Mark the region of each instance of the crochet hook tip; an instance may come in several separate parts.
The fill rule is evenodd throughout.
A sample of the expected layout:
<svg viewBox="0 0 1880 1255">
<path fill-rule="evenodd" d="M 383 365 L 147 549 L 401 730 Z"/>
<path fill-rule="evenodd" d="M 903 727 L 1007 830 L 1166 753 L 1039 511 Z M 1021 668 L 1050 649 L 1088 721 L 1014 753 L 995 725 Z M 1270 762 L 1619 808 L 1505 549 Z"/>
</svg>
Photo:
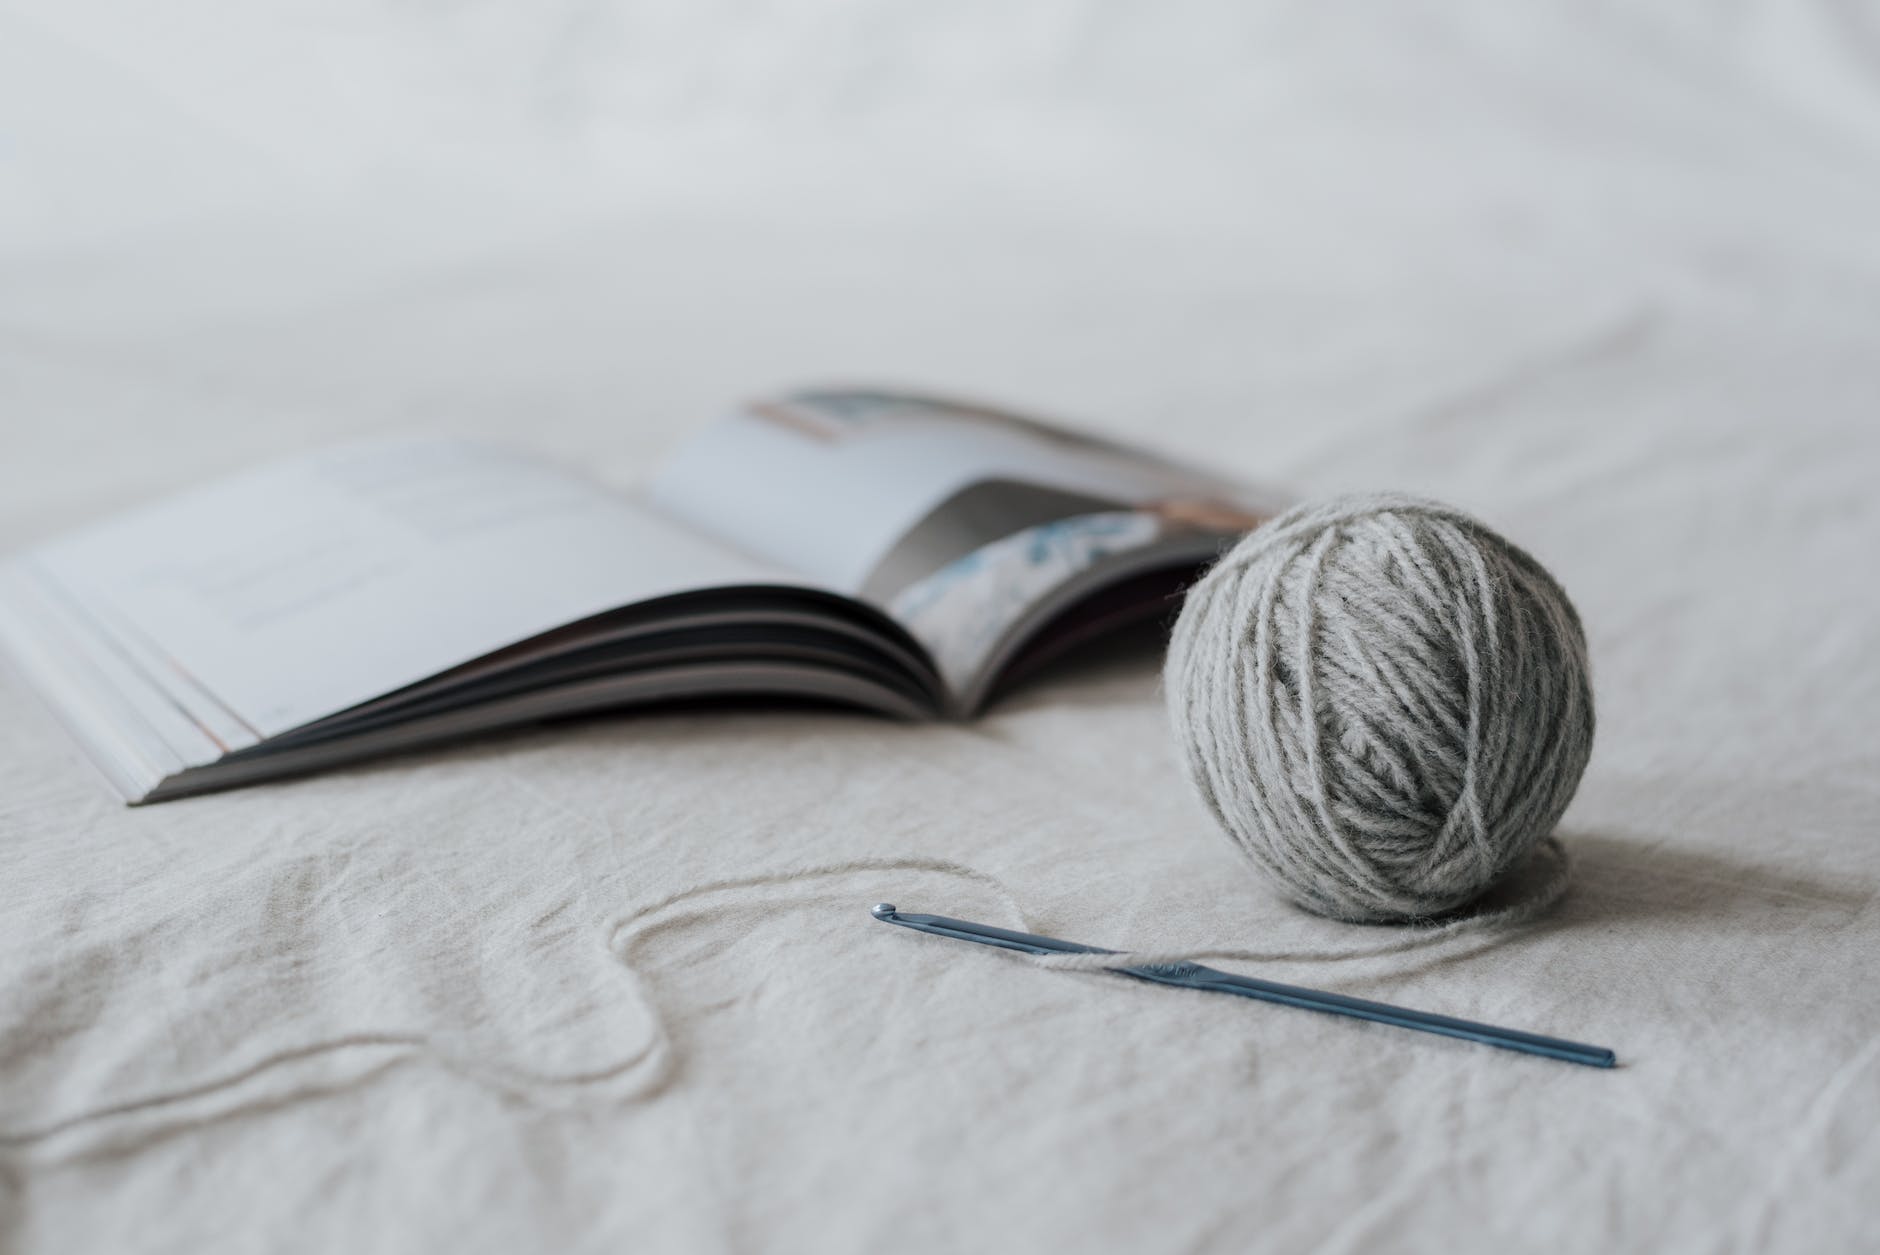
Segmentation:
<svg viewBox="0 0 1880 1255">
<path fill-rule="evenodd" d="M 882 902 L 874 905 L 871 909 L 871 913 L 878 919 L 888 919 L 895 915 L 898 907 L 891 903 Z"/>
</svg>

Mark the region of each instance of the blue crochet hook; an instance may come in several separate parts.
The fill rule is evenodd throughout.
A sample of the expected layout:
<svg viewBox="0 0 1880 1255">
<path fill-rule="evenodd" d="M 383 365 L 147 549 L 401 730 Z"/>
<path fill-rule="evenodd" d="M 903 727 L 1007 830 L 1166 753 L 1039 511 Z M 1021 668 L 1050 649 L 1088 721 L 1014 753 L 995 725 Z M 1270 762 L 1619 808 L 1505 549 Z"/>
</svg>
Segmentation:
<svg viewBox="0 0 1880 1255">
<path fill-rule="evenodd" d="M 1152 983 L 1227 994 L 1382 1023 L 1593 1067 L 1612 1068 L 1617 1064 L 1614 1053 L 1609 1049 L 1341 995 L 1232 974 L 1197 964 L 1185 963 L 1114 967 L 1106 970 Z M 1073 953 L 1116 954 L 1111 950 L 937 915 L 900 913 L 893 904 L 879 903 L 871 909 L 876 919 L 934 935 L 1038 955 Z"/>
</svg>

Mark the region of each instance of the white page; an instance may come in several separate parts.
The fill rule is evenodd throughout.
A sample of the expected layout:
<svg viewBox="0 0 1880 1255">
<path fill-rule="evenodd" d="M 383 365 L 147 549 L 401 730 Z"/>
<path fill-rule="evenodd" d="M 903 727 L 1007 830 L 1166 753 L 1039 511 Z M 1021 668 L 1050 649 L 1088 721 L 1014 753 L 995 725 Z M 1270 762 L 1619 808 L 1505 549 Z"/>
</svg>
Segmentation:
<svg viewBox="0 0 1880 1255">
<path fill-rule="evenodd" d="M 1278 510 L 1276 499 L 1215 475 L 1072 431 L 976 405 L 872 391 L 808 391 L 745 406 L 683 446 L 654 480 L 649 495 L 662 511 L 770 561 L 798 570 L 884 610 L 925 647 L 954 696 L 971 701 L 1000 661 L 1065 598 L 1100 586 L 1102 572 L 1129 573 L 1202 561 Z"/>
<path fill-rule="evenodd" d="M 508 452 L 446 439 L 411 438 L 344 447 L 249 473 L 86 529 L 30 555 L 36 568 L 80 601 L 100 622 L 132 624 L 173 673 L 158 680 L 180 694 L 209 695 L 258 737 L 270 736 L 393 690 L 498 648 L 595 613 L 676 592 L 729 585 L 801 582 L 770 566 L 742 557 L 580 477 Z"/>
</svg>

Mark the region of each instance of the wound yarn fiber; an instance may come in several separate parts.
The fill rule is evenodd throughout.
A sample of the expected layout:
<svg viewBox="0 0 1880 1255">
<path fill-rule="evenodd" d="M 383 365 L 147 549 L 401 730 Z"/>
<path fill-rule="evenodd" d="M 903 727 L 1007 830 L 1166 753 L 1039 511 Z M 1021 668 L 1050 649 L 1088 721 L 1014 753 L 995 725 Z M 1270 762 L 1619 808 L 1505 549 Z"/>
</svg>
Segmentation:
<svg viewBox="0 0 1880 1255">
<path fill-rule="evenodd" d="M 1563 588 L 1533 557 L 1466 513 L 1416 497 L 1379 493 L 1297 506 L 1243 538 L 1189 592 L 1174 630 L 1165 672 L 1167 706 L 1186 770 L 1207 807 L 1235 844 L 1282 893 L 1309 911 L 1352 922 L 1426 919 L 1475 900 L 1550 834 L 1581 780 L 1594 738 L 1593 701 L 1582 624 Z"/>
</svg>

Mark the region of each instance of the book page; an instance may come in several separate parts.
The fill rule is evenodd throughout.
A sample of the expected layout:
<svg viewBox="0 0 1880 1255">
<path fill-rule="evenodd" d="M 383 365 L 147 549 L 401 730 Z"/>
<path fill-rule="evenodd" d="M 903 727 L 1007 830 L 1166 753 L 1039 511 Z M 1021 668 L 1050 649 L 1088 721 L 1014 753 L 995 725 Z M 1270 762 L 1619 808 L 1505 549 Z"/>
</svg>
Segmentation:
<svg viewBox="0 0 1880 1255">
<path fill-rule="evenodd" d="M 1013 633 L 1036 626 L 1036 611 L 1068 587 L 1089 587 L 1092 571 L 1207 553 L 1270 516 L 1277 504 L 1240 484 L 1136 450 L 987 407 L 868 391 L 812 391 L 746 405 L 683 447 L 652 483 L 649 496 L 665 512 L 760 557 L 796 570 L 885 609 L 926 646 L 955 693 L 977 690 L 987 664 L 1010 645 Z"/>
<path fill-rule="evenodd" d="M 596 613 L 666 595 L 717 586 L 801 582 L 773 567 L 717 544 L 580 476 L 514 453 L 449 439 L 411 438 L 342 447 L 252 472 L 94 526 L 28 554 L 25 565 L 59 598 L 112 639 L 114 649 L 145 671 L 226 749 L 235 749 L 391 691 L 499 648 Z"/>
</svg>

